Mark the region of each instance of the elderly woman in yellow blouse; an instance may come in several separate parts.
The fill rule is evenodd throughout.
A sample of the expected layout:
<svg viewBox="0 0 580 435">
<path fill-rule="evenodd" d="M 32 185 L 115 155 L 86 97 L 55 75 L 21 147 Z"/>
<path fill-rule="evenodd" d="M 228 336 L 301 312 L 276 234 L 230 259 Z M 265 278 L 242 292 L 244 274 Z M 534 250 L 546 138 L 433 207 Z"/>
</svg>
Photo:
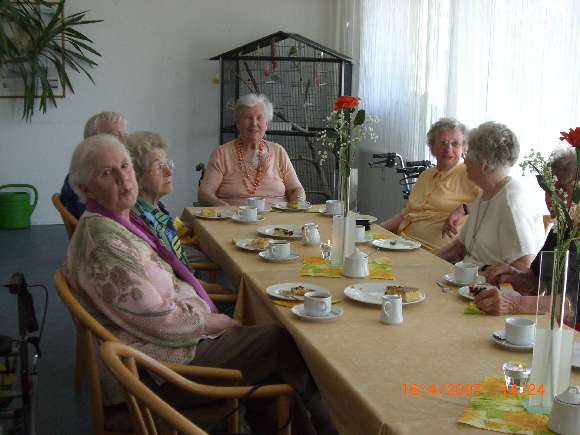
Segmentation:
<svg viewBox="0 0 580 435">
<path fill-rule="evenodd" d="M 266 198 L 267 202 L 285 201 L 292 202 L 305 197 L 305 193 L 286 151 L 281 145 L 264 140 L 264 136 L 269 122 L 273 117 L 273 105 L 264 95 L 249 94 L 239 98 L 234 109 L 239 138 L 219 146 L 211 155 L 207 170 L 201 183 L 198 195 L 200 202 L 206 205 L 238 205 L 244 203 L 247 198 L 258 196 Z"/>
<path fill-rule="evenodd" d="M 464 149 L 466 126 L 455 119 L 451 118 L 442 118 L 431 126 L 427 134 L 427 139 L 431 152 L 436 157 L 436 166 L 423 172 L 418 179 L 409 198 L 408 204 L 402 211 L 380 224 L 388 230 L 416 240 L 429 249 L 434 250 L 446 245 L 459 230 L 455 225 L 447 225 L 455 229 L 450 231 L 444 231 L 447 220 L 458 207 L 468 209 L 462 205 L 472 202 L 479 192 L 479 188 L 467 178 L 465 166 L 461 158 Z M 464 219 L 458 223 L 459 228 L 464 223 Z"/>
</svg>

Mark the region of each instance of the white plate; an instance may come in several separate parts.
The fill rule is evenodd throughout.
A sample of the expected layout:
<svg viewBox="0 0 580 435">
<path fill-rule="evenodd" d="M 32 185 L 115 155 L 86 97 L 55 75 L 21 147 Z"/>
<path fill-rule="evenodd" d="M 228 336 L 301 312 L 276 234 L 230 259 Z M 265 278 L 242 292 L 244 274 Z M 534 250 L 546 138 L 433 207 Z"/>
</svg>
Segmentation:
<svg viewBox="0 0 580 435">
<path fill-rule="evenodd" d="M 219 216 L 215 217 L 210 217 L 202 216 L 201 214 L 201 210 L 197 209 L 199 210 L 194 210 L 192 211 L 192 215 L 196 217 L 201 219 L 216 220 L 222 220 L 227 219 L 232 217 L 233 212 L 225 210 L 218 210 L 218 212 Z"/>
<path fill-rule="evenodd" d="M 324 316 L 310 316 L 305 314 L 304 309 L 304 305 L 300 304 L 295 306 L 291 308 L 291 312 L 298 317 L 305 320 L 316 322 L 331 322 L 336 320 L 342 316 L 343 312 L 342 308 L 336 306 L 332 306 L 331 311 L 328 315 Z"/>
<path fill-rule="evenodd" d="M 373 240 L 372 245 L 383 249 L 397 251 L 408 251 L 417 249 L 421 247 L 421 243 L 412 240 L 404 239 L 376 239 L 378 240 Z"/>
<path fill-rule="evenodd" d="M 573 350 L 572 361 L 572 367 L 580 369 L 580 342 L 574 344 Z"/>
<path fill-rule="evenodd" d="M 473 285 L 474 283 L 459 282 L 455 280 L 454 275 L 453 273 L 447 273 L 443 275 L 444 279 L 451 284 L 458 286 Z M 482 276 L 478 276 L 475 283 L 476 284 L 484 284 L 486 279 Z"/>
<path fill-rule="evenodd" d="M 262 235 L 276 238 L 289 239 L 302 239 L 302 226 L 298 225 L 286 224 L 278 224 L 276 225 L 268 225 L 262 226 L 257 228 L 257 232 Z M 274 235 L 274 228 L 282 228 L 287 230 L 291 230 L 295 233 L 292 235 Z"/>
<path fill-rule="evenodd" d="M 355 244 L 365 244 L 371 242 L 373 240 L 373 236 L 369 234 L 367 236 L 366 234 L 364 240 L 359 241 L 355 241 Z"/>
<path fill-rule="evenodd" d="M 258 215 L 256 220 L 252 220 L 250 221 L 241 219 L 238 213 L 234 213 L 231 217 L 232 220 L 237 223 L 244 224 L 253 224 L 261 222 L 265 220 L 265 217 L 263 216 Z"/>
<path fill-rule="evenodd" d="M 305 211 L 311 208 L 312 206 L 309 202 L 305 202 L 304 206 L 299 208 L 289 208 L 288 206 L 288 202 L 280 202 L 276 203 L 272 203 L 273 208 L 285 211 L 294 212 L 300 212 Z"/>
<path fill-rule="evenodd" d="M 268 205 L 262 210 L 258 210 L 258 213 L 268 212 L 272 211 L 272 207 L 269 205 Z"/>
<path fill-rule="evenodd" d="M 389 281 L 388 283 L 362 283 L 350 285 L 344 289 L 345 296 L 356 301 L 369 304 L 378 305 L 382 305 L 382 297 L 385 293 L 386 287 L 388 285 L 399 285 L 398 283 Z M 426 299 L 426 294 L 422 292 L 422 297 L 418 301 L 408 302 L 403 302 L 403 305 L 407 305 L 421 302 Z"/>
<path fill-rule="evenodd" d="M 370 221 L 369 222 L 369 223 L 373 223 L 377 221 L 377 217 L 376 217 L 369 215 L 355 213 L 354 217 L 356 218 L 354 219 L 364 220 L 362 219 Z M 327 213 L 326 211 L 326 207 L 322 207 L 319 211 L 319 213 L 325 216 L 331 217 L 335 215 L 335 214 Z M 340 212 L 336 214 L 342 214 Z"/>
<path fill-rule="evenodd" d="M 527 345 L 517 345 L 509 343 L 505 339 L 505 333 L 502 329 L 497 331 L 494 331 L 491 335 L 491 339 L 497 344 L 505 348 L 516 351 L 529 351 L 533 350 L 534 343 Z"/>
<path fill-rule="evenodd" d="M 312 291 L 322 291 L 328 293 L 330 293 L 328 289 L 320 286 L 308 283 L 282 283 L 280 284 L 276 284 L 271 286 L 266 289 L 267 294 L 275 298 L 287 300 L 304 300 L 303 296 L 292 295 L 290 290 L 291 288 L 301 286 L 307 288 Z"/>
<path fill-rule="evenodd" d="M 262 249 L 254 247 L 250 244 L 252 243 L 254 239 L 241 239 L 243 240 L 238 240 L 235 245 L 239 248 L 245 250 L 255 252 L 259 252 L 269 248 L 262 248 Z"/>
<path fill-rule="evenodd" d="M 260 251 L 258 254 L 260 257 L 267 261 L 279 263 L 282 263 L 294 261 L 300 258 L 299 254 L 294 253 L 290 253 L 289 257 L 283 258 L 272 257 L 268 251 Z"/>
<path fill-rule="evenodd" d="M 474 297 L 470 294 L 469 287 L 470 286 L 465 286 L 458 289 L 458 294 L 468 299 L 473 300 L 474 300 Z M 509 295 L 513 295 L 520 296 L 520 293 L 510 288 L 500 287 L 500 291 L 504 294 Z M 490 284 L 486 287 L 493 288 L 497 288 L 497 287 Z"/>
</svg>

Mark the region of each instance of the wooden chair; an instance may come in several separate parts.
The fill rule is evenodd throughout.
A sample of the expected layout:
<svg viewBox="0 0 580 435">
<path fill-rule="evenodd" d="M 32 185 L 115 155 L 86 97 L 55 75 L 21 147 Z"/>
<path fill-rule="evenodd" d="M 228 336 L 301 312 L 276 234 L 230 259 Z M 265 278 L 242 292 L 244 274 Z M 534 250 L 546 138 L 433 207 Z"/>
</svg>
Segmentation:
<svg viewBox="0 0 580 435">
<path fill-rule="evenodd" d="M 69 241 L 78 224 L 78 221 L 63 204 L 58 193 L 54 193 L 52 196 L 52 202 L 55 207 L 59 213 L 65 226 L 69 239 Z"/>
<path fill-rule="evenodd" d="M 84 364 L 82 372 L 88 375 L 94 433 L 96 435 L 116 435 L 134 433 L 130 431 L 114 430 L 108 422 L 109 417 L 117 421 L 126 419 L 118 418 L 118 410 L 111 411 L 104 406 L 100 375 L 97 356 L 97 344 L 108 341 L 117 342 L 117 338 L 94 318 L 81 304 L 73 294 L 62 272 L 58 270 L 54 275 L 54 281 L 57 292 L 69 311 L 77 328 L 77 375 L 79 364 Z M 190 378 L 212 379 L 229 382 L 233 384 L 243 382 L 241 371 L 228 369 L 183 365 L 163 362 L 162 364 L 183 376 Z M 239 429 L 239 415 L 235 412 L 227 423 L 233 432 Z M 289 386 L 281 384 L 279 395 L 287 395 Z M 233 410 L 237 405 L 236 400 L 232 398 L 228 403 L 228 407 Z M 220 393 L 224 387 L 216 387 L 207 386 L 210 390 L 215 387 Z"/>
<path fill-rule="evenodd" d="M 170 429 L 172 434 L 182 433 L 196 435 L 206 433 L 164 401 L 152 391 L 139 379 L 138 368 L 143 368 L 180 388 L 186 394 L 191 394 L 214 398 L 225 398 L 232 402 L 232 407 L 236 407 L 239 399 L 250 396 L 252 398 L 269 398 L 276 397 L 277 427 L 282 428 L 277 434 L 289 434 L 290 428 L 288 424 L 290 400 L 293 392 L 292 388 L 286 385 L 268 385 L 255 389 L 247 386 L 225 387 L 209 386 L 190 381 L 159 362 L 139 351 L 119 342 L 105 342 L 101 347 L 101 354 L 104 362 L 117 380 L 123 387 L 127 395 L 129 406 L 138 435 L 157 435 L 156 424 L 164 429 Z"/>
</svg>

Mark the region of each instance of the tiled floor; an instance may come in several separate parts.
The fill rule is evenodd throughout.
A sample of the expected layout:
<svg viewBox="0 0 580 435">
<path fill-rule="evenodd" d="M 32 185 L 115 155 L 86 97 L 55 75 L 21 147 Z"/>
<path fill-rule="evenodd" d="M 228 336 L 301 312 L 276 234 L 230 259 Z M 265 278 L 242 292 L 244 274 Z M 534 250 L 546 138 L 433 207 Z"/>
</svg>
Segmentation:
<svg viewBox="0 0 580 435">
<path fill-rule="evenodd" d="M 35 226 L 30 229 L 9 231 L 0 230 L 0 284 L 6 283 L 14 272 L 23 272 L 29 285 L 39 283 L 46 285 L 48 289 L 48 307 L 46 323 L 41 343 L 42 356 L 39 362 L 38 371 L 37 434 L 46 435 L 91 434 L 91 427 L 88 393 L 76 394 L 73 385 L 75 341 L 75 336 L 73 324 L 67 311 L 55 292 L 51 276 L 63 261 L 68 241 L 64 227 L 60 225 Z M 16 298 L 4 287 L 0 287 L 0 334 L 15 337 L 18 331 L 16 305 Z M 38 321 L 42 320 L 42 310 L 44 306 L 44 291 L 34 287 L 31 291 L 36 309 Z"/>
</svg>

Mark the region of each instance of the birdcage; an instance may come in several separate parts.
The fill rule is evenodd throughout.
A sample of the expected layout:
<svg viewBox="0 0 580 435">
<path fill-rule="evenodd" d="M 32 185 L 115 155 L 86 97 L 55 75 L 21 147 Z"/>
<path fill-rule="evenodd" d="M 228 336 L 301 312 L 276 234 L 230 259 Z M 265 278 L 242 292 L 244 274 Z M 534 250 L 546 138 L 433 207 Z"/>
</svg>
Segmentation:
<svg viewBox="0 0 580 435">
<path fill-rule="evenodd" d="M 336 196 L 336 163 L 333 156 L 320 162 L 318 135 L 325 127 L 325 119 L 333 108 L 337 96 L 350 94 L 352 81 L 352 62 L 350 58 L 300 35 L 280 31 L 212 58 L 220 61 L 220 84 L 221 88 L 220 111 L 220 144 L 238 137 L 233 109 L 238 97 L 250 93 L 265 94 L 274 105 L 274 117 L 268 126 L 265 139 L 281 144 L 288 153 L 309 200 L 316 203 Z"/>
</svg>

